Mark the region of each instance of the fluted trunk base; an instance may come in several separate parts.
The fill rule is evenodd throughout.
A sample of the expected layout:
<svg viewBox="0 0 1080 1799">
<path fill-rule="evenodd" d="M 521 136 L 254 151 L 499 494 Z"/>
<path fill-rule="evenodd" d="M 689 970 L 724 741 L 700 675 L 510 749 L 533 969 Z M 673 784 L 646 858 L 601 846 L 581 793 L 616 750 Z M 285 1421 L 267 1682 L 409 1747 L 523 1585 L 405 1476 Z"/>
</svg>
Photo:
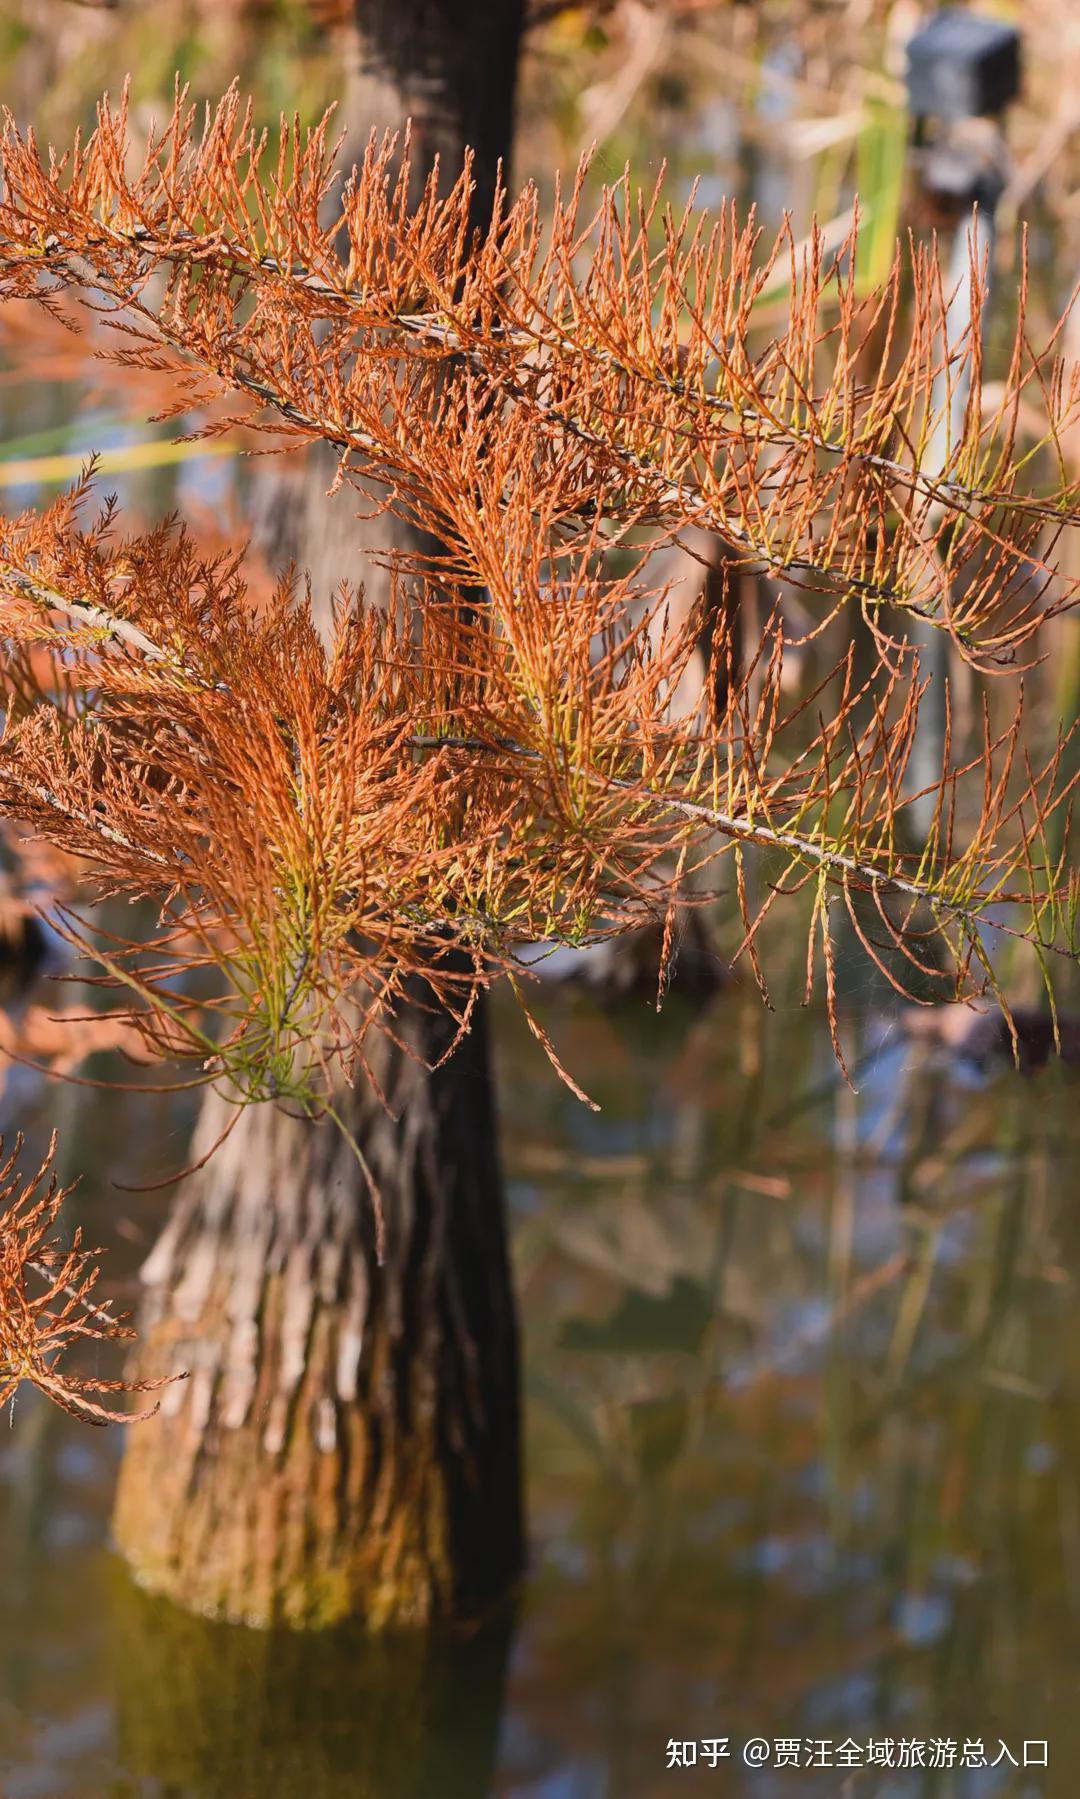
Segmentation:
<svg viewBox="0 0 1080 1799">
<path fill-rule="evenodd" d="M 115 1508 L 115 1538 L 141 1583 L 200 1613 L 261 1625 L 322 1626 L 352 1618 L 376 1629 L 482 1616 L 512 1588 L 522 1557 L 516 1326 L 507 1254 L 484 1023 L 482 1019 L 452 1060 L 433 1076 L 385 1040 L 377 1074 L 396 1117 L 389 1118 L 369 1092 L 349 1093 L 350 1121 L 382 1189 L 388 1232 L 386 1264 L 376 1266 L 371 1206 L 354 1155 L 332 1123 L 311 1124 L 267 1105 L 250 1108 L 207 1166 L 187 1179 L 147 1268 L 138 1368 L 188 1368 L 190 1379 L 167 1390 L 161 1415 L 131 1431 Z M 431 1061 L 449 1025 L 428 1011 L 408 1008 L 395 1025 Z M 229 1117 L 224 1100 L 212 1096 L 199 1123 L 194 1155 L 212 1143 Z"/>
</svg>

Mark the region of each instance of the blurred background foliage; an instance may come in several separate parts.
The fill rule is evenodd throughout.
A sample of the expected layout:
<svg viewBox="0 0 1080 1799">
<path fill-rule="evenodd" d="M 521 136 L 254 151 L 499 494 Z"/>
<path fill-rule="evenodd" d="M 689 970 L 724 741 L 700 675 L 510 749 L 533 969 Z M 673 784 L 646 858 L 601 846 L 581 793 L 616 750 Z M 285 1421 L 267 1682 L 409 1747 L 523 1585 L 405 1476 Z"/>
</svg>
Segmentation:
<svg viewBox="0 0 1080 1799">
<path fill-rule="evenodd" d="M 911 1017 L 862 958 L 841 954 L 843 1033 L 858 1092 L 840 1081 L 820 1010 L 801 1006 L 805 967 L 800 933 L 769 921 L 774 1013 L 744 984 L 654 1009 L 647 995 L 603 1003 L 580 986 L 550 988 L 543 1020 L 603 1108 L 594 1118 L 558 1085 L 511 1007 L 497 1009 L 496 1057 L 525 1337 L 531 1567 L 513 1632 L 425 1650 L 259 1636 L 186 1618 L 135 1593 L 105 1540 L 118 1443 L 23 1397 L 0 1441 L 0 1785 L 6 1799 L 496 1793 L 577 1799 L 684 1789 L 761 1795 L 1073 1793 L 1080 1748 L 1080 1250 L 1076 1057 L 1046 1066 L 1037 1030 L 1018 1074 L 990 1023 Z M 907 205 L 902 43 L 922 14 L 906 0 L 762 0 L 762 4 L 624 0 L 598 8 L 541 6 L 528 41 L 515 174 L 547 185 L 595 142 L 594 179 L 667 167 L 674 192 L 755 204 L 767 229 L 789 210 L 800 233 L 814 215 L 842 237 L 858 189 L 867 279 L 886 263 Z M 332 0 L 240 6 L 209 0 L 83 8 L 63 0 L 0 0 L 1 96 L 21 120 L 62 136 L 131 70 L 137 124 L 167 111 L 175 71 L 208 96 L 238 74 L 263 111 L 316 116 L 336 92 L 347 20 Z M 181 507 L 210 543 L 266 534 L 255 464 L 220 443 L 181 447 L 146 422 L 146 390 L 86 355 L 86 344 L 12 308 L 0 320 L 0 476 L 7 508 L 40 501 L 102 448 L 110 488 L 143 519 Z M 996 252 L 1000 307 L 1016 283 L 1020 220 L 1028 221 L 1036 335 L 1058 317 L 1080 273 L 1080 21 L 1070 0 L 1024 0 L 1023 27 L 1026 89 L 1009 122 L 1011 161 Z M 88 1237 L 111 1245 L 110 1283 L 128 1297 L 161 1213 L 162 1196 L 116 1191 L 181 1167 L 190 1108 L 181 1097 L 58 1086 L 5 1060 L 0 1125 L 60 1131 Z M 668 1775 L 667 1738 L 759 1735 L 1049 1738 L 1051 1768 L 883 1777 L 722 1767 Z M 1 1042 L 73 1066 L 52 989 L 10 981 Z M 1076 710 L 1076 625 L 1066 622 L 1033 682 L 1045 732 Z M 23 869 L 9 847 L 8 864 L 30 884 L 56 881 L 54 867 Z M 1033 971 L 1016 968 L 1012 993 L 1034 999 Z M 102 1053 L 80 1065 L 92 1078 L 112 1071 Z"/>
</svg>

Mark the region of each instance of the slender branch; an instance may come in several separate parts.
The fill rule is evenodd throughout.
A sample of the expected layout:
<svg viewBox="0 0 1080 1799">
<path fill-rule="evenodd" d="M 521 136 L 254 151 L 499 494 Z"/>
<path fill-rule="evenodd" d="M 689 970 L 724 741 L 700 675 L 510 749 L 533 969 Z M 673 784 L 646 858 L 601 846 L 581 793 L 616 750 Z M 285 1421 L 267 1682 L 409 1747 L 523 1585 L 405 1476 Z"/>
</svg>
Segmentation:
<svg viewBox="0 0 1080 1799">
<path fill-rule="evenodd" d="M 839 441 L 816 429 L 801 430 L 794 421 L 779 422 L 751 405 L 743 406 L 726 394 L 705 392 L 674 376 L 632 365 L 608 350 L 565 336 L 553 319 L 545 317 L 546 329 L 496 319 L 479 347 L 476 332 L 429 311 L 396 311 L 380 308 L 374 313 L 367 295 L 322 280 L 301 263 L 284 263 L 272 255 L 254 255 L 234 240 L 219 240 L 210 245 L 195 233 L 179 232 L 162 239 L 141 226 L 128 231 L 114 230 L 87 241 L 86 248 L 138 248 L 158 260 L 190 267 L 225 261 L 250 277 L 269 275 L 348 312 L 366 314 L 361 329 L 397 329 L 421 342 L 435 343 L 483 368 L 491 352 L 528 354 L 552 349 L 662 392 L 755 427 L 759 443 L 777 446 L 809 446 L 825 455 L 871 467 L 938 504 L 956 510 L 958 505 L 1007 506 L 1015 513 L 1054 522 L 1080 522 L 1080 511 L 1064 513 L 1060 507 L 1009 490 L 961 483 L 874 450 Z M 62 249 L 58 236 L 46 239 L 46 254 Z M 597 443 L 621 454 L 607 439 L 594 438 Z M 525 398 L 521 388 L 510 389 L 512 397 Z"/>
<path fill-rule="evenodd" d="M 942 908 L 973 929 L 987 905 L 1007 899 L 1002 894 L 973 895 L 977 903 L 965 905 L 932 891 L 930 887 L 875 867 L 806 837 L 734 816 L 709 805 L 675 794 L 660 792 L 653 787 L 571 763 L 568 774 L 636 795 L 647 796 L 659 805 L 706 824 L 731 838 L 788 851 L 796 858 L 887 892 L 900 893 L 937 909 Z M 531 760 L 542 760 L 539 752 L 509 740 L 486 742 L 478 738 L 421 736 L 411 739 L 413 746 L 420 749 L 453 748 L 475 752 L 507 752 Z M 1040 945 L 1074 961 L 1080 954 L 1057 945 Z M 1013 931 L 1003 924 L 1002 931 L 1029 941 L 1026 933 Z"/>
<path fill-rule="evenodd" d="M 178 672 L 189 673 L 184 667 L 131 622 L 88 601 L 65 596 L 55 588 L 29 575 L 9 564 L 0 565 L 0 582 L 10 585 L 46 609 L 60 612 L 125 644 L 151 661 L 177 667 Z"/>
<path fill-rule="evenodd" d="M 0 761 L 0 783 L 9 783 L 31 796 L 40 803 L 98 835 L 106 842 L 127 851 L 137 857 L 151 861 L 171 873 L 175 873 L 175 865 L 165 856 L 142 843 L 137 843 L 99 818 L 60 798 L 43 785 L 29 780 L 11 767 L 10 762 Z"/>
<path fill-rule="evenodd" d="M 56 1282 L 54 1276 L 44 1264 L 31 1259 L 25 1265 L 51 1286 L 70 1298 L 79 1302 L 86 1314 L 98 1322 L 115 1329 L 120 1322 L 109 1310 L 98 1306 L 87 1298 L 85 1294 L 69 1282 Z"/>
<path fill-rule="evenodd" d="M 682 527 L 691 522 L 745 551 L 762 571 L 781 578 L 795 573 L 818 578 L 832 594 L 857 596 L 863 601 L 896 607 L 948 632 L 966 649 L 977 648 L 975 642 L 934 609 L 919 605 L 916 597 L 887 582 L 874 582 L 828 559 L 816 559 L 794 554 L 777 556 L 767 541 L 756 538 L 728 513 L 714 504 L 696 482 L 674 481 L 649 460 L 585 428 L 571 416 L 504 381 L 503 389 L 599 455 L 612 458 L 623 475 L 647 481 L 656 488 L 657 516 L 677 512 Z M 365 482 L 393 488 L 404 458 L 395 458 L 385 442 L 343 421 L 333 422 L 299 407 L 270 382 L 248 373 L 236 362 L 213 353 L 209 346 L 195 347 L 119 282 L 111 282 L 80 253 L 62 251 L 58 240 L 50 239 L 51 266 L 65 268 L 77 284 L 95 290 L 138 316 L 160 342 L 193 360 L 221 381 L 276 412 L 294 427 L 340 451 L 366 457 L 370 465 L 354 472 Z"/>
</svg>

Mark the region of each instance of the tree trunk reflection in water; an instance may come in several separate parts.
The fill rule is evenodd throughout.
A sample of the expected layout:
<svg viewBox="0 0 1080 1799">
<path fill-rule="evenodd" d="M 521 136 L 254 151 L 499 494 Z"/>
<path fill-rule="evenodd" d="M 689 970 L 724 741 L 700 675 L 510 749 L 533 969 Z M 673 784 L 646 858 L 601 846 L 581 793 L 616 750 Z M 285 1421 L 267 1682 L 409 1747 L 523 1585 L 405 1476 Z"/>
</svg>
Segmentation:
<svg viewBox="0 0 1080 1799">
<path fill-rule="evenodd" d="M 117 1580 L 109 1597 L 109 1654 L 116 1694 L 118 1758 L 133 1780 L 149 1782 L 154 1791 L 198 1794 L 200 1799 L 265 1799 L 302 1794 L 308 1799 L 412 1799 L 419 1793 L 466 1799 L 491 1791 L 504 1691 L 509 1631 L 497 1629 L 464 1643 L 414 1635 L 372 1639 L 338 1629 L 313 1636 L 287 1632 L 254 1632 L 198 1620 Z"/>
</svg>

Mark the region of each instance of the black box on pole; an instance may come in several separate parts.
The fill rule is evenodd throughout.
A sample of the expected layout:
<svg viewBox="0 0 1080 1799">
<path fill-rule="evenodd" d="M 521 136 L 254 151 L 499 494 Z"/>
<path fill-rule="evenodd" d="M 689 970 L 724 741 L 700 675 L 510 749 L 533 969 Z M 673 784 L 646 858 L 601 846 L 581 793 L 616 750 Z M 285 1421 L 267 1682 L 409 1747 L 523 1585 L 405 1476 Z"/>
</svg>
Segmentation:
<svg viewBox="0 0 1080 1799">
<path fill-rule="evenodd" d="M 957 8 L 946 8 L 935 15 L 907 44 L 907 83 L 911 110 L 916 117 L 947 121 L 1002 112 L 1020 91 L 1020 37 L 1016 28 L 1002 21 Z"/>
</svg>

